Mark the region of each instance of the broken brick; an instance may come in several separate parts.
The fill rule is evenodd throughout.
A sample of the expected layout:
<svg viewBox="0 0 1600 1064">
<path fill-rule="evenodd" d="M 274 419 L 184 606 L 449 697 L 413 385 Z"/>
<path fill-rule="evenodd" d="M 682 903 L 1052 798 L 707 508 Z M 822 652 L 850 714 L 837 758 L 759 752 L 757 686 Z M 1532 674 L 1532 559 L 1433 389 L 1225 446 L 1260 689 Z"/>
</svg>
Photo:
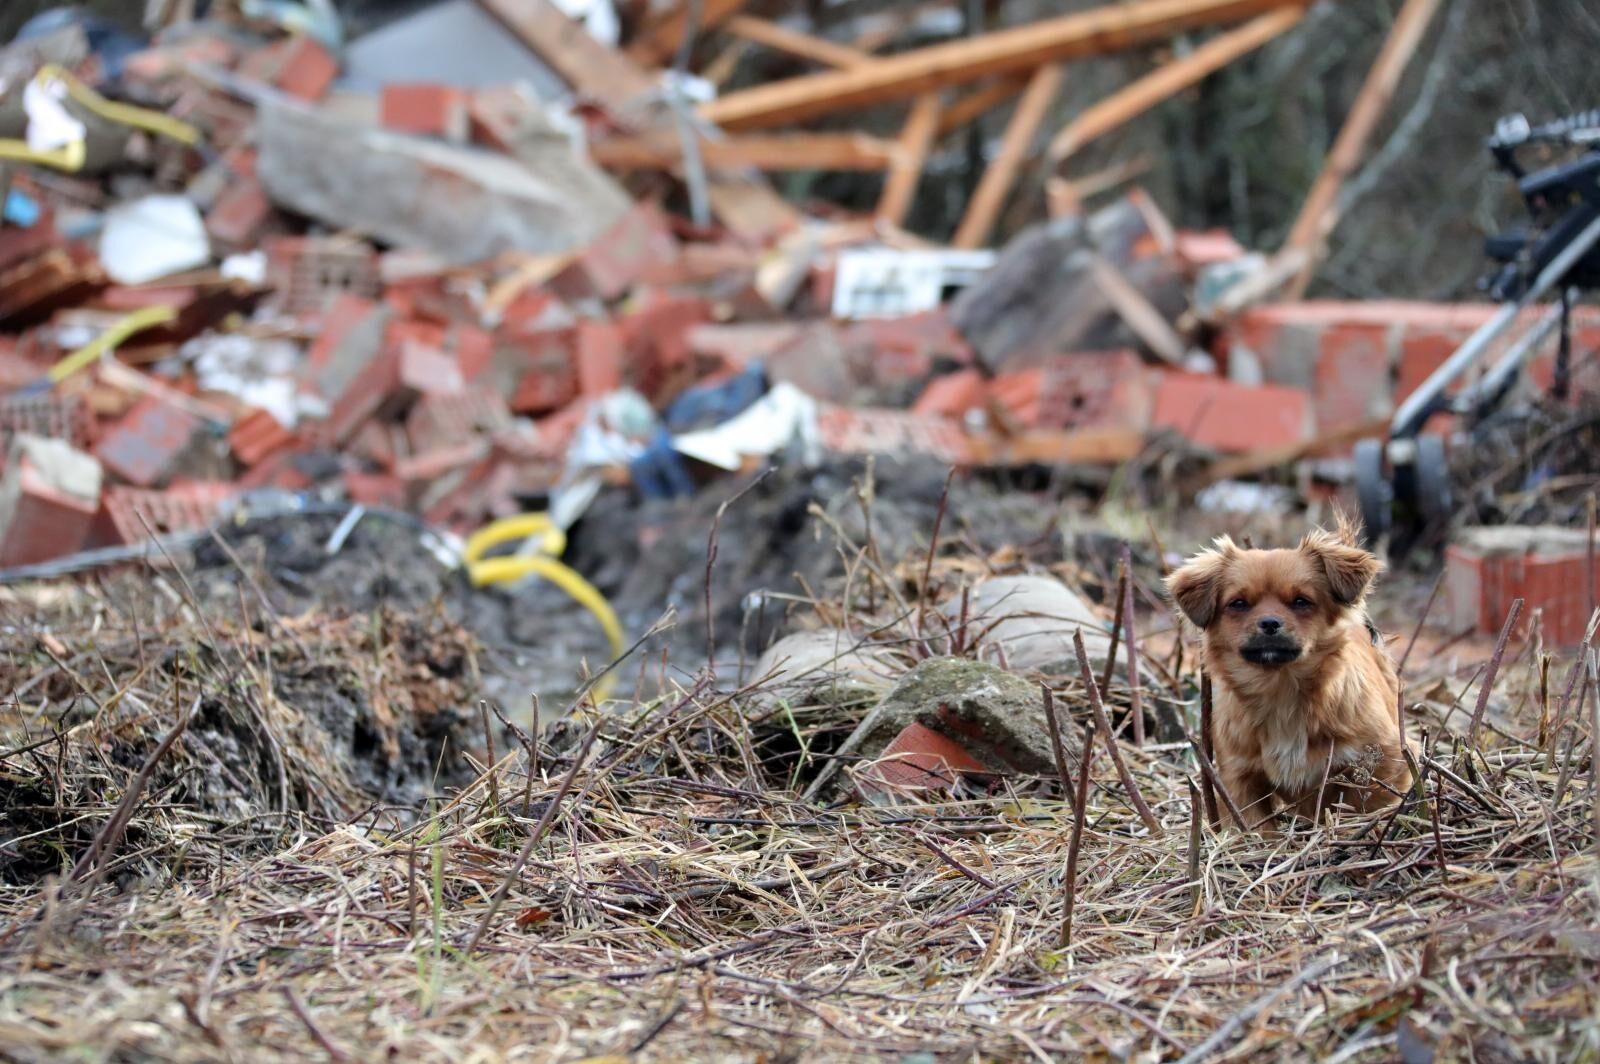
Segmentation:
<svg viewBox="0 0 1600 1064">
<path fill-rule="evenodd" d="M 958 772 L 986 774 L 992 771 L 956 741 L 918 722 L 912 722 L 893 738 L 876 759 L 862 770 L 858 778 L 865 790 L 880 791 L 946 789 L 954 785 Z"/>
<path fill-rule="evenodd" d="M 493 437 L 512 428 L 512 418 L 504 400 L 495 391 L 480 387 L 470 387 L 457 394 L 424 396 L 411 411 L 406 421 L 406 429 L 413 453 L 428 453 L 471 441 L 480 436 Z"/>
<path fill-rule="evenodd" d="M 399 387 L 413 399 L 423 396 L 444 396 L 461 394 L 465 386 L 464 377 L 459 364 L 454 357 L 438 346 L 413 340 L 404 340 L 400 346 L 398 356 Z"/>
<path fill-rule="evenodd" d="M 983 408 L 988 387 L 984 376 L 977 369 L 966 369 L 936 377 L 930 382 L 912 407 L 913 412 L 920 415 L 960 418 L 970 411 Z"/>
<path fill-rule="evenodd" d="M 234 456 L 243 466 L 254 467 L 272 454 L 295 445 L 298 441 L 296 434 L 282 425 L 267 411 L 255 410 L 237 419 L 231 427 L 226 440 Z"/>
<path fill-rule="evenodd" d="M 622 388 L 625 377 L 625 350 L 623 332 L 616 324 L 605 321 L 586 321 L 579 324 L 576 333 L 575 367 L 579 394 L 587 396 L 599 396 Z"/>
<path fill-rule="evenodd" d="M 1152 420 L 1155 427 L 1169 429 L 1195 444 L 1223 453 L 1241 453 L 1299 443 L 1312 438 L 1315 432 L 1309 394 L 1296 388 L 1272 386 L 1248 386 L 1213 377 L 1179 373 L 1165 373 L 1157 389 Z"/>
<path fill-rule="evenodd" d="M 326 313 L 344 294 L 370 300 L 377 298 L 381 289 L 377 258 L 372 248 L 364 242 L 345 238 L 299 237 L 268 238 L 265 245 L 268 259 L 268 279 L 277 291 L 284 312 L 293 317 L 307 317 Z"/>
<path fill-rule="evenodd" d="M 1123 351 L 1050 354 L 1037 366 L 997 376 L 990 386 L 990 395 L 1020 424 L 1027 427 L 1067 429 L 1124 428 L 1142 432 L 1150 426 L 1160 377 L 1134 351 Z"/>
<path fill-rule="evenodd" d="M 1588 538 L 1585 530 L 1549 526 L 1509 527 L 1463 529 L 1446 548 L 1445 609 L 1454 630 L 1469 628 L 1487 634 L 1499 632 L 1515 599 L 1524 598 L 1526 606 L 1519 626 L 1525 630 L 1537 612 L 1546 645 L 1573 646 L 1583 639 L 1594 604 L 1600 600 L 1600 573 L 1589 573 Z"/>
<path fill-rule="evenodd" d="M 94 452 L 106 469 L 123 480 L 141 487 L 155 487 L 171 475 L 178 461 L 190 447 L 203 427 L 200 419 L 185 409 L 151 396 L 139 400 L 134 407 L 111 427 L 96 445 Z"/>
<path fill-rule="evenodd" d="M 233 251 L 254 247 L 272 220 L 273 207 L 259 181 L 252 177 L 240 177 L 231 182 L 221 194 L 205 216 L 206 230 L 212 238 Z"/>
<path fill-rule="evenodd" d="M 455 86 L 431 83 L 392 83 L 382 87 L 380 99 L 380 122 L 386 128 L 398 132 L 439 137 L 455 143 L 466 142 L 469 134 L 468 98 L 464 91 Z"/>
<path fill-rule="evenodd" d="M 818 425 L 819 440 L 824 449 L 835 454 L 913 456 L 929 456 L 947 465 L 971 465 L 973 454 L 970 442 L 963 431 L 945 418 L 923 416 L 900 410 L 877 408 L 852 409 L 825 403 L 819 412 Z"/>
<path fill-rule="evenodd" d="M 207 529 L 215 523 L 222 510 L 240 491 L 234 483 L 202 481 L 172 486 L 162 491 L 112 485 L 106 490 L 103 505 L 116 542 L 129 545 L 145 541 L 151 537 Z"/>
<path fill-rule="evenodd" d="M 309 102 L 320 102 L 327 94 L 339 74 L 339 62 L 327 49 L 307 35 L 299 34 L 248 53 L 239 64 L 239 73 L 247 78 L 266 82 L 288 94 Z"/>
<path fill-rule="evenodd" d="M 28 565 L 67 555 L 81 548 L 87 539 L 99 509 L 102 478 L 101 466 L 92 456 L 62 441 L 19 434 L 12 439 L 0 481 L 0 567 Z"/>
<path fill-rule="evenodd" d="M 331 411 L 317 435 L 320 439 L 336 444 L 348 438 L 360 424 L 388 401 L 395 387 L 398 359 L 396 351 L 386 341 L 390 310 L 355 296 L 341 296 L 328 313 L 323 329 L 308 354 L 315 392 L 327 402 Z"/>
<path fill-rule="evenodd" d="M 582 250 L 573 261 L 550 281 L 550 290 L 565 300 L 595 298 L 609 302 L 622 296 L 643 276 L 669 268 L 678 256 L 679 246 L 659 208 L 649 203 L 640 203 L 630 209 L 608 230 Z"/>
<path fill-rule="evenodd" d="M 80 449 L 89 445 L 90 421 L 88 409 L 80 397 L 50 392 L 36 394 L 17 394 L 0 396 L 0 456 L 8 449 L 12 437 L 21 434 L 64 441 Z"/>
</svg>

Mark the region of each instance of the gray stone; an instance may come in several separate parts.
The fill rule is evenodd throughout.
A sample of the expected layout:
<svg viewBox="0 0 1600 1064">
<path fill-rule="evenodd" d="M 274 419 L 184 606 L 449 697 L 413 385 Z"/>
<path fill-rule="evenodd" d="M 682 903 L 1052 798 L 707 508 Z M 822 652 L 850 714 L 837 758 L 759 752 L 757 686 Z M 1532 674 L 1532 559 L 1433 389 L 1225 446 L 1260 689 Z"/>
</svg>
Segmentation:
<svg viewBox="0 0 1600 1064">
<path fill-rule="evenodd" d="M 1052 774 L 1057 770 L 1040 687 L 993 665 L 965 658 L 944 657 L 925 660 L 906 674 L 846 741 L 841 752 L 874 758 L 909 724 L 919 723 L 962 744 L 978 761 L 994 771 Z M 1062 737 L 1070 758 L 1080 749 L 1077 729 L 1068 722 Z M 1065 722 L 1065 708 L 1057 705 Z"/>
<path fill-rule="evenodd" d="M 453 265 L 480 262 L 504 253 L 555 254 L 577 249 L 599 238 L 631 205 L 622 189 L 563 139 L 551 137 L 538 153 L 525 153 L 520 159 L 334 120 L 303 107 L 273 102 L 258 111 L 259 176 L 272 202 L 336 228 L 360 231 L 394 246 L 424 250 Z"/>
<path fill-rule="evenodd" d="M 991 578 L 976 587 L 968 597 L 968 637 L 978 639 L 980 650 L 992 659 L 996 650 L 1003 649 L 1005 662 L 1010 669 L 1077 675 L 1078 667 L 1073 640 L 1074 632 L 1081 629 L 1092 670 L 1102 669 L 1110 648 L 1109 625 L 1085 601 L 1053 576 L 1029 574 Z M 947 617 L 956 624 L 961 606 L 958 595 L 942 606 Z"/>
<path fill-rule="evenodd" d="M 891 687 L 897 668 L 883 653 L 837 630 L 827 629 L 793 633 L 779 640 L 766 650 L 757 662 L 751 676 L 773 678 L 758 692 L 757 699 L 767 702 L 786 701 L 791 705 L 859 706 L 864 703 L 874 703 Z"/>
</svg>

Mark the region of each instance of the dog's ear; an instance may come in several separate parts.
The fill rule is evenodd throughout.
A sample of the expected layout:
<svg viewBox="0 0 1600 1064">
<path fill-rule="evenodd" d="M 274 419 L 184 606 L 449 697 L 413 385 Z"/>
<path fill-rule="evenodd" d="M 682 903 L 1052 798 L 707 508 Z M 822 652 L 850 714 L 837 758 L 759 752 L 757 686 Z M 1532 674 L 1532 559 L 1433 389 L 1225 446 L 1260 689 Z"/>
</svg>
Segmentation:
<svg viewBox="0 0 1600 1064">
<path fill-rule="evenodd" d="M 1227 566 L 1237 549 L 1229 537 L 1221 537 L 1215 548 L 1198 553 L 1183 566 L 1170 574 L 1166 581 L 1166 587 L 1174 603 L 1189 621 L 1202 630 L 1208 627 L 1215 617 L 1219 608 Z"/>
<path fill-rule="evenodd" d="M 1383 569 L 1382 562 L 1372 554 L 1346 539 L 1350 532 L 1342 520 L 1338 533 L 1319 531 L 1308 534 L 1302 541 L 1299 549 L 1317 561 L 1325 575 L 1329 589 L 1335 601 L 1344 606 L 1349 606 L 1360 602 Z"/>
</svg>

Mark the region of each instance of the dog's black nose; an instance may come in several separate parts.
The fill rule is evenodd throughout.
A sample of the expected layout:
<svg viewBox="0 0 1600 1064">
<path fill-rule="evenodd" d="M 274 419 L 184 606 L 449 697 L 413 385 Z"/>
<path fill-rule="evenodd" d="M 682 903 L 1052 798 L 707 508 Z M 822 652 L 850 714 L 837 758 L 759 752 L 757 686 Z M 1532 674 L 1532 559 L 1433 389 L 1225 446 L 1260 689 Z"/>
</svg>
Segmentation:
<svg viewBox="0 0 1600 1064">
<path fill-rule="evenodd" d="M 1261 632 L 1265 634 L 1276 634 L 1282 627 L 1282 622 L 1277 617 L 1263 617 L 1258 620 L 1258 627 Z"/>
</svg>

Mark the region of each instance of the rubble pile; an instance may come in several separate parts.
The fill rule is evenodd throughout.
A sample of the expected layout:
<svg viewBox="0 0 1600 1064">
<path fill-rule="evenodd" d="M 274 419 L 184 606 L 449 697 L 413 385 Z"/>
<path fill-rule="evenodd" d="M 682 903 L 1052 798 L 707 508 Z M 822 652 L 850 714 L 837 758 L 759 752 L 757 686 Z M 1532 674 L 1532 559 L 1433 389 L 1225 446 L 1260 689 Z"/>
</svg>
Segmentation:
<svg viewBox="0 0 1600 1064">
<path fill-rule="evenodd" d="M 574 23 L 545 0 L 458 0 L 425 8 L 349 40 L 330 13 L 249 17 L 223 5 L 201 21 L 180 10 L 152 15 L 154 35 L 141 40 L 82 16 L 40 16 L 3 53 L 0 110 L 6 212 L 0 247 L 0 569 L 5 571 L 208 526 L 241 499 L 299 497 L 408 511 L 432 527 L 465 534 L 499 517 L 543 509 L 566 531 L 606 488 L 627 487 L 647 500 L 687 497 L 714 480 L 775 462 L 810 467 L 830 456 L 921 456 L 960 468 L 1050 468 L 1102 486 L 1116 466 L 1176 450 L 1185 457 L 1182 491 L 1296 466 L 1312 498 L 1349 479 L 1348 457 L 1491 314 L 1492 305 L 1263 301 L 1307 259 L 1298 243 L 1268 260 L 1220 233 L 1178 231 L 1137 187 L 1097 209 L 1053 194 L 1053 218 L 1024 229 L 999 251 L 984 249 L 1016 178 L 1015 144 L 1052 92 L 1044 46 L 996 31 L 997 68 L 946 67 L 943 44 L 872 60 L 777 24 L 717 8 L 703 27 L 832 68 L 718 96 L 705 80 L 657 70 L 685 33 L 670 17 L 631 25 L 627 48 L 607 21 Z M 862 102 L 895 101 L 930 68 L 954 86 L 974 85 L 966 120 L 1023 86 L 1006 140 L 948 247 L 902 229 L 927 141 L 915 106 L 900 144 L 810 130 L 755 133 Z M 781 200 L 758 173 L 801 167 L 885 170 L 883 201 L 871 217 Z M 1260 3 L 1266 14 L 1165 71 L 1195 78 L 1295 25 L 1299 6 Z M 1156 99 L 1146 87 L 1123 109 L 1083 115 L 1051 145 L 1053 161 Z M 1118 15 L 1133 41 L 1176 31 L 1181 22 L 1145 3 Z M 1093 37 L 1081 16 L 1060 16 L 1032 27 L 1067 52 Z M 1253 5 L 1191 3 L 1187 18 L 1226 22 Z M 1580 311 L 1575 342 L 1586 351 L 1600 341 L 1600 322 Z M 673 121 L 698 99 L 691 137 Z M 1554 359 L 1539 355 L 1529 376 L 1546 382 Z"/>
</svg>

